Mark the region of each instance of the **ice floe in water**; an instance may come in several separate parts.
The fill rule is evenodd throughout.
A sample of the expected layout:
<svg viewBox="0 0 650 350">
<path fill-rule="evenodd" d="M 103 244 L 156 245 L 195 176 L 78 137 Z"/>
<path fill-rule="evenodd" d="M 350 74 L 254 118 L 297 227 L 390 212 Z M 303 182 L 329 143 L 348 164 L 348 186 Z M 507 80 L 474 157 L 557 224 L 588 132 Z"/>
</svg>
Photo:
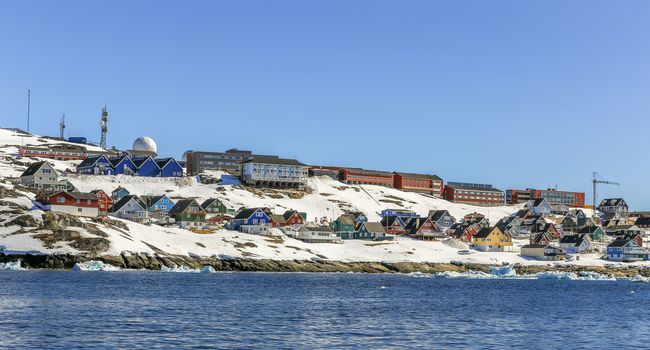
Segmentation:
<svg viewBox="0 0 650 350">
<path fill-rule="evenodd" d="M 462 272 L 448 271 L 435 274 L 437 277 L 448 278 L 455 278 L 476 279 L 490 279 L 499 278 L 499 276 L 494 275 L 490 274 L 480 271 L 471 270 L 466 272 Z"/>
<path fill-rule="evenodd" d="M 0 270 L 5 270 L 18 271 L 25 270 L 25 268 L 21 267 L 21 261 L 19 260 L 17 261 L 4 263 L 0 263 Z"/>
<path fill-rule="evenodd" d="M 119 271 L 121 268 L 106 264 L 101 261 L 89 261 L 81 263 L 76 263 L 72 268 L 73 271 Z"/>
<path fill-rule="evenodd" d="M 163 265 L 160 270 L 162 272 L 179 272 L 192 273 L 196 273 L 201 272 L 201 271 L 197 269 L 193 269 L 186 266 L 181 266 L 173 265 L 172 267 L 168 267 L 164 265 Z"/>
<path fill-rule="evenodd" d="M 216 273 L 216 270 L 211 266 L 205 266 L 201 269 L 201 273 Z"/>
<path fill-rule="evenodd" d="M 512 265 L 507 265 L 505 266 L 490 266 L 489 269 L 491 275 L 505 277 L 510 277 L 517 276 L 517 274 Z"/>
<path fill-rule="evenodd" d="M 405 275 L 412 277 L 420 278 L 424 278 L 431 277 L 431 275 L 429 274 L 424 273 L 417 271 L 415 272 L 408 273 Z"/>
</svg>

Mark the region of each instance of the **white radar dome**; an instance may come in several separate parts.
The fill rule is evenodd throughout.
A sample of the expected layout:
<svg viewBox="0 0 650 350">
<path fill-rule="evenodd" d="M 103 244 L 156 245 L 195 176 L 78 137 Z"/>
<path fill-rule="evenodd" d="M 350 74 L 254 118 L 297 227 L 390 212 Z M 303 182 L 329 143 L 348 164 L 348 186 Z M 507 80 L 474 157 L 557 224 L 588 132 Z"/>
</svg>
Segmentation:
<svg viewBox="0 0 650 350">
<path fill-rule="evenodd" d="M 136 139 L 133 144 L 132 149 L 136 151 L 141 151 L 148 152 L 157 153 L 157 146 L 155 142 L 152 138 L 145 136 L 143 136 Z"/>
</svg>

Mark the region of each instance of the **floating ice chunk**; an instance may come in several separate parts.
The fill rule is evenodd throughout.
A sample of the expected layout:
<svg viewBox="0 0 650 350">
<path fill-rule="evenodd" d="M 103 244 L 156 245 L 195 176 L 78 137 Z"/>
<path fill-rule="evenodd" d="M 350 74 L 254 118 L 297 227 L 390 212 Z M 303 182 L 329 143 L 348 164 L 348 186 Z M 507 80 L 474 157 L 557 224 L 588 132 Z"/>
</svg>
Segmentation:
<svg viewBox="0 0 650 350">
<path fill-rule="evenodd" d="M 650 282 L 650 278 L 648 277 L 644 277 L 640 275 L 636 275 L 636 276 L 630 278 L 629 281 L 634 282 L 646 283 Z"/>
<path fill-rule="evenodd" d="M 19 271 L 26 270 L 25 268 L 21 267 L 21 262 L 20 260 L 16 260 L 18 261 L 4 263 L 0 263 L 0 270 L 4 270 Z"/>
<path fill-rule="evenodd" d="M 489 268 L 490 274 L 495 275 L 493 276 L 508 277 L 512 277 L 517 276 L 517 274 L 513 267 L 513 265 L 508 265 L 504 266 L 490 266 Z"/>
<path fill-rule="evenodd" d="M 216 270 L 211 266 L 204 266 L 202 270 L 201 269 L 201 273 L 216 273 Z"/>
<path fill-rule="evenodd" d="M 471 270 L 466 272 L 460 272 L 448 271 L 435 274 L 437 277 L 448 278 L 455 278 L 478 279 L 491 279 L 498 278 L 498 276 L 490 274 L 480 271 Z"/>
<path fill-rule="evenodd" d="M 173 265 L 172 267 L 168 267 L 164 265 L 163 264 L 160 271 L 163 272 L 183 272 L 188 273 L 186 272 L 193 273 L 197 273 L 201 271 L 197 269 L 193 269 L 186 266 L 181 266 Z"/>
<path fill-rule="evenodd" d="M 96 261 L 92 260 L 94 261 L 89 261 L 81 263 L 76 263 L 72 268 L 73 271 L 119 271 L 120 268 L 105 263 L 101 261 Z"/>
<path fill-rule="evenodd" d="M 410 273 L 406 274 L 411 277 L 422 278 L 432 277 L 431 276 L 430 274 L 426 274 L 418 271 Z"/>
<path fill-rule="evenodd" d="M 578 277 L 576 273 L 570 272 L 563 272 L 549 271 L 547 272 L 542 272 L 532 275 L 533 276 L 538 279 L 547 279 L 568 280 L 574 280 L 578 279 Z"/>
</svg>

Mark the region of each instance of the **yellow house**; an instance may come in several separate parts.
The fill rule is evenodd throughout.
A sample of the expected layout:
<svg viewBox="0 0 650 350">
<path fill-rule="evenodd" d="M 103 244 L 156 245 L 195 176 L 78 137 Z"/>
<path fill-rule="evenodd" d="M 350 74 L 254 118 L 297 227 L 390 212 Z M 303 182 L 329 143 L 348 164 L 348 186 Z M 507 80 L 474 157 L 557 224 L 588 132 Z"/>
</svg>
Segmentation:
<svg viewBox="0 0 650 350">
<path fill-rule="evenodd" d="M 491 227 L 482 229 L 474 235 L 472 246 L 475 250 L 490 252 L 500 252 L 513 251 L 512 237 L 507 233 L 502 232 L 498 227 Z"/>
</svg>

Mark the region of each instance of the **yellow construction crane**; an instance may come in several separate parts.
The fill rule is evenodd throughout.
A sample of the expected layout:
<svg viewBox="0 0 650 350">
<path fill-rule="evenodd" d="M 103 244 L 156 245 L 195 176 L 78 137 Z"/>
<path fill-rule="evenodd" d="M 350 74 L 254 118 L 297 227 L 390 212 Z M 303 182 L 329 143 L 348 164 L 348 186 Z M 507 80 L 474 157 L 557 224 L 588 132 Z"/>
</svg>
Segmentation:
<svg viewBox="0 0 650 350">
<path fill-rule="evenodd" d="M 620 185 L 620 183 L 599 179 L 599 177 L 600 177 L 598 173 L 594 171 L 593 174 L 593 181 L 592 179 L 593 187 L 593 207 L 592 209 L 593 213 L 592 217 L 596 219 L 596 213 L 597 193 L 597 185 L 600 184 L 616 185 Z"/>
</svg>

